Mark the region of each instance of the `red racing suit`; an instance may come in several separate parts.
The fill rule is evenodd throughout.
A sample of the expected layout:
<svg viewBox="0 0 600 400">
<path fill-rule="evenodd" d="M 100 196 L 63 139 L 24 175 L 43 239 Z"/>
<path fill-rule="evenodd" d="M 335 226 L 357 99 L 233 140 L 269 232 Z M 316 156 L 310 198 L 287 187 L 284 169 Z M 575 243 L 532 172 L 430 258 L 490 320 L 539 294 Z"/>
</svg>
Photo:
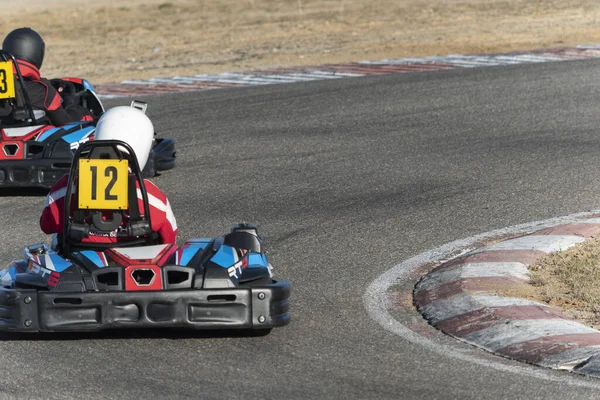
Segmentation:
<svg viewBox="0 0 600 400">
<path fill-rule="evenodd" d="M 151 227 L 153 231 L 159 234 L 160 242 L 164 244 L 175 244 L 176 241 L 177 229 L 176 221 L 168 200 L 165 194 L 149 180 L 143 180 L 148 194 L 150 210 Z M 47 234 L 62 233 L 64 228 L 64 210 L 65 204 L 64 199 L 66 192 L 69 176 L 65 175 L 51 188 L 46 200 L 45 206 L 40 219 L 40 226 L 42 231 Z M 81 241 L 83 242 L 106 243 L 116 243 L 118 240 L 116 237 L 100 236 L 90 236 Z M 145 213 L 141 193 L 138 183 L 137 197 L 140 213 Z M 71 203 L 73 212 L 76 203 L 75 198 Z M 118 237 L 120 241 L 128 239 L 126 238 Z M 72 188 L 75 190 L 76 186 Z"/>
</svg>

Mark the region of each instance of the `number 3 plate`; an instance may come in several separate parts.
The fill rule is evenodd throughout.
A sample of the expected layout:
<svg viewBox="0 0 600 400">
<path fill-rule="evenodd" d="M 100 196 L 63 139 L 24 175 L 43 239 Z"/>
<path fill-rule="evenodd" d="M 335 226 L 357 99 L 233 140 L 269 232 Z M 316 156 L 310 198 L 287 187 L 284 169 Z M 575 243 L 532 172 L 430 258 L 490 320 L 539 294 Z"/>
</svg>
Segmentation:
<svg viewBox="0 0 600 400">
<path fill-rule="evenodd" d="M 128 208 L 128 164 L 127 160 L 93 159 L 79 159 L 78 191 L 79 209 L 122 210 Z"/>
<path fill-rule="evenodd" d="M 12 62 L 8 61 L 0 62 L 0 99 L 8 99 L 15 98 L 15 91 L 13 69 Z"/>
</svg>

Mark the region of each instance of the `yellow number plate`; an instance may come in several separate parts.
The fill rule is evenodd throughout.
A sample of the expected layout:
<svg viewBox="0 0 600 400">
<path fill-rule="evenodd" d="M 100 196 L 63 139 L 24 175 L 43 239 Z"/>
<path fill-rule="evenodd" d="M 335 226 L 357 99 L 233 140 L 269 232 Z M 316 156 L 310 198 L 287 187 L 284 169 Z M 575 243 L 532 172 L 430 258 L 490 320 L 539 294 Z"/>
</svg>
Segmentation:
<svg viewBox="0 0 600 400">
<path fill-rule="evenodd" d="M 14 79 L 12 62 L 8 61 L 0 62 L 0 99 L 8 99 L 15 98 L 15 86 Z"/>
<path fill-rule="evenodd" d="M 120 210 L 127 209 L 128 205 L 128 164 L 127 160 L 94 159 L 79 159 L 79 167 L 78 186 L 77 190 L 80 209 L 115 210 Z"/>
</svg>

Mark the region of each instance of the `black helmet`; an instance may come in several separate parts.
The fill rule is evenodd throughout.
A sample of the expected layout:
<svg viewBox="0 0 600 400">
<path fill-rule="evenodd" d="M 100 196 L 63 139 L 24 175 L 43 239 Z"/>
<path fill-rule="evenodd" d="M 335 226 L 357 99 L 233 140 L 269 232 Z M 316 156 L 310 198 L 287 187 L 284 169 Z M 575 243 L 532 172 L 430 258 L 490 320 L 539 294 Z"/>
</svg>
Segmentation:
<svg viewBox="0 0 600 400">
<path fill-rule="evenodd" d="M 30 28 L 26 27 L 24 28 L 19 28 L 14 30 L 7 35 L 2 44 L 2 50 L 10 53 L 17 58 L 31 63 L 40 69 L 43 61 L 45 50 L 45 43 L 39 34 Z"/>
</svg>

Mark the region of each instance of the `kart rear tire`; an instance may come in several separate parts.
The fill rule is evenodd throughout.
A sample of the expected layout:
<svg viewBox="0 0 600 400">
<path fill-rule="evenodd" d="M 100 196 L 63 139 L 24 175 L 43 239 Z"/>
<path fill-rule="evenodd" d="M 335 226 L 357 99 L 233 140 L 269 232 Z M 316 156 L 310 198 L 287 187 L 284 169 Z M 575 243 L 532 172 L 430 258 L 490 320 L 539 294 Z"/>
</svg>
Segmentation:
<svg viewBox="0 0 600 400">
<path fill-rule="evenodd" d="M 142 177 L 145 178 L 152 178 L 156 176 L 156 172 L 154 164 L 154 152 L 152 149 L 151 151 L 146 164 L 143 170 L 142 171 Z"/>
<path fill-rule="evenodd" d="M 155 143 L 152 149 L 152 155 L 154 159 L 154 169 L 158 172 L 169 170 L 174 168 L 176 156 L 175 143 L 172 138 L 156 138 Z"/>
</svg>

